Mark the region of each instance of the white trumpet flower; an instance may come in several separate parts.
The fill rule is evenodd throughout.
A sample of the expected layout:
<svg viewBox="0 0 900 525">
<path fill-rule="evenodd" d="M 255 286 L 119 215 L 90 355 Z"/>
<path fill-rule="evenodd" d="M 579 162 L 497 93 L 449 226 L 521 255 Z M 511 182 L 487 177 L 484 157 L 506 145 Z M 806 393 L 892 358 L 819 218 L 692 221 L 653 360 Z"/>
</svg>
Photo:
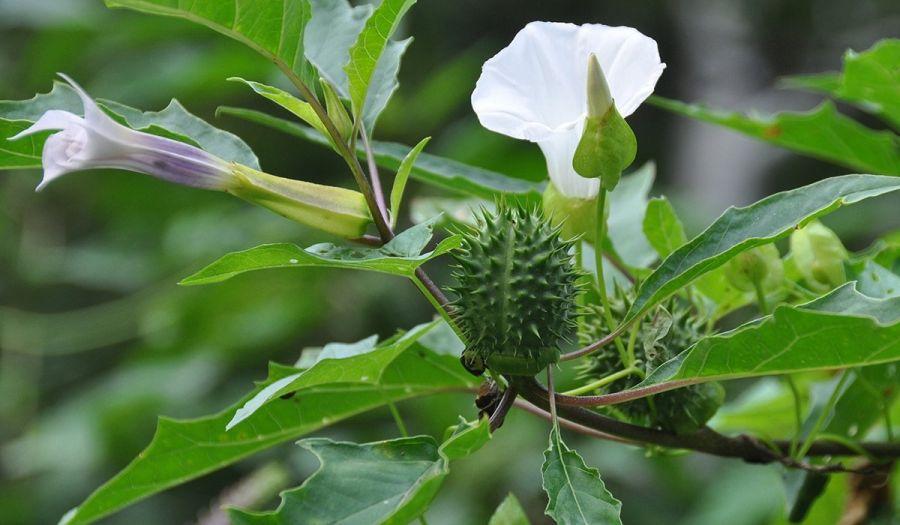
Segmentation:
<svg viewBox="0 0 900 525">
<path fill-rule="evenodd" d="M 84 117 L 62 110 L 48 110 L 33 125 L 8 140 L 13 140 L 43 131 L 57 131 L 46 139 L 42 154 L 43 177 L 37 191 L 64 174 L 83 170 L 103 168 L 119 169 L 148 174 L 166 181 L 196 188 L 223 191 L 272 210 L 292 220 L 341 236 L 356 237 L 363 235 L 372 220 L 363 194 L 348 189 L 277 177 L 218 157 L 192 145 L 131 129 L 115 121 L 102 110 L 81 87 L 67 76 L 61 75 L 79 95 L 83 104 Z"/>
<path fill-rule="evenodd" d="M 146 173 L 167 181 L 197 188 L 225 191 L 234 187 L 236 179 L 228 162 L 192 145 L 159 136 L 133 130 L 111 119 L 78 84 L 66 75 L 61 74 L 81 98 L 84 110 L 84 117 L 62 110 L 48 110 L 31 126 L 8 140 L 15 140 L 25 136 L 48 130 L 59 131 L 47 138 L 42 153 L 43 179 L 36 189 L 41 190 L 52 181 L 65 174 L 89 169 L 110 168 Z"/>
<path fill-rule="evenodd" d="M 665 67 L 660 59 L 656 41 L 629 27 L 613 27 L 597 24 L 574 25 L 566 23 L 532 22 L 520 31 L 508 46 L 486 62 L 472 96 L 472 105 L 482 125 L 488 129 L 512 137 L 537 143 L 546 158 L 549 177 L 561 194 L 568 198 L 593 199 L 598 193 L 601 181 L 582 177 L 573 169 L 573 158 L 581 137 L 588 112 L 587 89 L 589 56 L 595 55 L 607 80 L 609 91 L 617 109 L 623 118 L 631 115 L 652 92 Z"/>
</svg>

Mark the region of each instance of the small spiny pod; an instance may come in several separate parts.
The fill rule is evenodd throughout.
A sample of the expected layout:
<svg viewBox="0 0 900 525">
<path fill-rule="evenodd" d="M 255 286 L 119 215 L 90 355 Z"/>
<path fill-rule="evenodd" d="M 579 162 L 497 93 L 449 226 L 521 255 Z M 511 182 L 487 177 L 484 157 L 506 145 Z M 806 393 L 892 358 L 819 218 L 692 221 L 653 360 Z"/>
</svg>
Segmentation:
<svg viewBox="0 0 900 525">
<path fill-rule="evenodd" d="M 463 247 L 454 254 L 457 264 L 454 276 L 456 283 L 451 290 L 456 297 L 454 303 L 455 317 L 467 340 L 467 347 L 463 354 L 463 364 L 472 372 L 478 374 L 486 368 L 500 374 L 532 376 L 559 360 L 561 345 L 573 338 L 575 332 L 577 312 L 576 297 L 579 291 L 576 281 L 579 275 L 572 262 L 570 251 L 574 243 L 560 239 L 560 227 L 554 227 L 536 210 L 526 208 L 521 205 L 500 203 L 494 213 L 482 210 L 474 226 L 463 231 Z"/>
</svg>

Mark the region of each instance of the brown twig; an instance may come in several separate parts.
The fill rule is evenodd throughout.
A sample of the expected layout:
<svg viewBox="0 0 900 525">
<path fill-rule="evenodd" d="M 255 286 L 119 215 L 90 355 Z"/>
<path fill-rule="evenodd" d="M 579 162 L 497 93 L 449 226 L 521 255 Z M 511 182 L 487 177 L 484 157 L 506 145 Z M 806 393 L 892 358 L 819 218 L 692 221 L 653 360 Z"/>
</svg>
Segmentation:
<svg viewBox="0 0 900 525">
<path fill-rule="evenodd" d="M 790 442 L 786 440 L 773 441 L 774 450 L 761 444 L 756 438 L 744 435 L 731 437 L 720 434 L 707 427 L 702 428 L 697 433 L 682 435 L 623 422 L 577 406 L 558 404 L 557 409 L 560 417 L 603 433 L 638 442 L 679 449 L 691 450 L 721 457 L 739 458 L 752 463 L 767 463 L 778 462 L 784 464 L 790 450 Z M 549 393 L 533 378 L 514 377 L 509 380 L 517 386 L 522 397 L 542 409 L 549 410 Z M 806 456 L 858 456 L 860 451 L 855 448 L 829 441 L 815 441 L 809 448 Z M 900 457 L 900 443 L 861 443 L 858 447 L 873 457 L 882 458 Z M 789 461 L 785 465 L 793 468 L 806 468 L 810 466 Z"/>
</svg>

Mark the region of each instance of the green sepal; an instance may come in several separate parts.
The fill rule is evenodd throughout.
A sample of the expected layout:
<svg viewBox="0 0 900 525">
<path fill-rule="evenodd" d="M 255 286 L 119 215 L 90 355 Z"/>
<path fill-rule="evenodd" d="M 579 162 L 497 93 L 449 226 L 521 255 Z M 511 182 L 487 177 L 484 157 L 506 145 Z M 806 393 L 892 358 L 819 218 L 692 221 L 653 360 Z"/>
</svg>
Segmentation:
<svg viewBox="0 0 900 525">
<path fill-rule="evenodd" d="M 287 218 L 323 231 L 347 238 L 356 238 L 362 236 L 372 221 L 364 196 L 359 192 L 343 188 L 316 184 L 304 181 L 283 178 L 264 173 L 242 165 L 231 164 L 237 181 L 234 188 L 227 190 L 232 194 L 247 201 L 267 208 Z"/>
<path fill-rule="evenodd" d="M 586 178 L 599 178 L 604 189 L 610 192 L 618 184 L 621 174 L 635 159 L 637 148 L 636 136 L 613 104 L 604 116 L 587 116 L 585 123 L 584 130 L 573 159 L 573 167 L 577 173 Z"/>
<path fill-rule="evenodd" d="M 546 347 L 536 351 L 527 353 L 523 355 L 521 352 L 513 353 L 506 353 L 504 350 L 488 355 L 486 362 L 488 369 L 506 374 L 518 376 L 535 376 L 543 370 L 549 365 L 557 363 L 560 357 L 560 352 L 558 348 Z"/>
</svg>

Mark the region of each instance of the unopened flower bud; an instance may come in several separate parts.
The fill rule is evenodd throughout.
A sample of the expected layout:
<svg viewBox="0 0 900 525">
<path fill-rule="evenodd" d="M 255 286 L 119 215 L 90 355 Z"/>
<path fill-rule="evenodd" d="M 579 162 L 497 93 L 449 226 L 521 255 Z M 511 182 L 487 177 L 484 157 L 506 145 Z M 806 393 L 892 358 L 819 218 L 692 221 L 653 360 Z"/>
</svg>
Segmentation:
<svg viewBox="0 0 900 525">
<path fill-rule="evenodd" d="M 637 145 L 634 133 L 618 111 L 612 98 L 604 74 L 596 56 L 592 54 L 589 58 L 587 81 L 587 113 L 582 135 L 575 152 L 572 166 L 578 174 L 587 178 L 599 178 L 602 187 L 609 191 L 617 185 L 622 173 L 633 161 L 636 155 Z"/>
<path fill-rule="evenodd" d="M 847 251 L 835 233 L 818 221 L 814 221 L 804 227 L 796 230 L 790 236 L 790 246 L 797 269 L 809 287 L 817 291 L 826 291 L 843 284 L 846 280 L 844 264 L 848 257 Z"/>
<path fill-rule="evenodd" d="M 319 79 L 323 90 L 327 114 L 334 124 L 344 141 L 348 141 L 353 130 L 353 124 L 347 111 L 334 89 L 328 81 L 324 79 Z"/>
</svg>

